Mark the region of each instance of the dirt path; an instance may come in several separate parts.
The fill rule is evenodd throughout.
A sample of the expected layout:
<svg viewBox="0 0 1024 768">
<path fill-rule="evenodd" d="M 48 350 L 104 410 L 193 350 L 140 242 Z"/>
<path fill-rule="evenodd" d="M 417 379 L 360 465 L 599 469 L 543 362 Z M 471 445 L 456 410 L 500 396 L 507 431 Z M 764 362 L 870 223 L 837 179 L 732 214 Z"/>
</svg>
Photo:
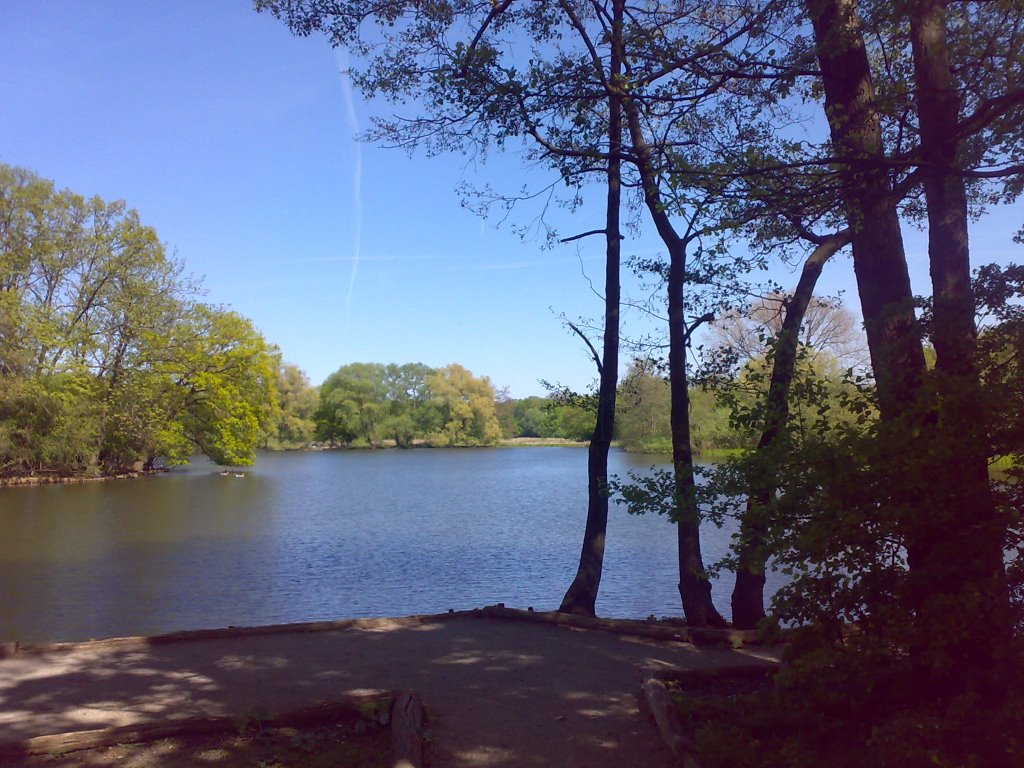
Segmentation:
<svg viewBox="0 0 1024 768">
<path fill-rule="evenodd" d="M 435 768 L 538 766 L 664 766 L 672 762 L 652 723 L 639 714 L 636 695 L 643 674 L 677 668 L 710 668 L 771 658 L 756 650 L 735 652 L 594 631 L 521 622 L 462 617 L 366 620 L 339 631 L 297 632 L 157 644 L 141 641 L 119 644 L 80 644 L 68 650 L 23 654 L 0 660 L 0 742 L 42 735 L 179 717 L 210 715 L 238 716 L 253 710 L 273 713 L 336 698 L 345 693 L 385 689 L 412 689 L 420 692 L 429 716 L 429 764 Z"/>
</svg>

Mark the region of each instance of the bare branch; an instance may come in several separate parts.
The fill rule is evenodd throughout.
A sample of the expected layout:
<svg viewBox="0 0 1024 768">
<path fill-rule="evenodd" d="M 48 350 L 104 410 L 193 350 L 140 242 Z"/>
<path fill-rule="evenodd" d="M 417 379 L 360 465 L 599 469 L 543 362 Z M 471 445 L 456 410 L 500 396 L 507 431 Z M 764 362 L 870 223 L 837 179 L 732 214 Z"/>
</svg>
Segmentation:
<svg viewBox="0 0 1024 768">
<path fill-rule="evenodd" d="M 561 243 L 567 243 L 594 235 L 606 235 L 608 234 L 606 229 L 595 229 L 575 235 L 570 237 L 564 238 L 559 241 Z M 624 236 L 620 234 L 618 239 L 625 240 Z"/>
<path fill-rule="evenodd" d="M 596 349 L 589 339 L 580 329 L 577 325 L 570 321 L 566 320 L 566 324 L 582 339 L 589 349 L 600 375 L 603 369 L 601 358 Z"/>
</svg>

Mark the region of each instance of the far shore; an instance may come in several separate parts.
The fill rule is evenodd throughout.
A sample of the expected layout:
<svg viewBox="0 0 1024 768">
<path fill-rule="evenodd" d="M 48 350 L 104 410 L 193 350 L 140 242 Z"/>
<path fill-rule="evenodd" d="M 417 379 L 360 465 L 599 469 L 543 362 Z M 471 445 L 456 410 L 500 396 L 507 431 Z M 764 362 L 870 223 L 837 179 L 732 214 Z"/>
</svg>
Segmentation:
<svg viewBox="0 0 1024 768">
<path fill-rule="evenodd" d="M 0 488 L 62 484 L 71 484 L 101 482 L 110 480 L 133 479 L 155 475 L 168 471 L 167 466 L 155 469 L 124 472 L 108 475 L 63 475 L 43 472 L 26 475 L 0 477 Z M 558 447 L 585 448 L 589 446 L 589 442 L 553 437 L 519 437 L 503 439 L 493 446 L 446 446 L 453 448 L 476 447 Z M 391 439 L 374 446 L 364 445 L 331 445 L 314 443 L 300 448 L 262 449 L 272 452 L 338 451 L 396 450 L 396 443 Z M 736 451 L 713 452 L 697 457 L 709 460 L 720 459 Z M 415 441 L 410 449 L 429 449 L 435 447 L 424 441 Z M 223 468 L 241 471 L 248 469 L 247 465 Z M 620 447 L 615 442 L 612 447 Z"/>
<path fill-rule="evenodd" d="M 168 471 L 166 467 L 157 469 L 133 471 L 106 475 L 76 475 L 39 474 L 5 477 L 0 477 L 0 488 L 7 487 L 12 487 L 103 482 L 113 480 L 132 479 L 156 475 Z"/>
</svg>

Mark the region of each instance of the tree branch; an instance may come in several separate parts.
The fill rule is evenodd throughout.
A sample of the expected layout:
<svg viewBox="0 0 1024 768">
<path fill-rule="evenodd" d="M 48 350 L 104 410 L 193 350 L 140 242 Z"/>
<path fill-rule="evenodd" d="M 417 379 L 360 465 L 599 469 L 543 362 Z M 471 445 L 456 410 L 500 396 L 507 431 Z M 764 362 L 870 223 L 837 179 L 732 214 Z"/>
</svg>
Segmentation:
<svg viewBox="0 0 1024 768">
<path fill-rule="evenodd" d="M 570 321 L 566 320 L 566 324 L 582 339 L 589 349 L 593 359 L 597 367 L 599 374 L 603 371 L 603 367 L 601 359 L 596 349 L 589 339 L 580 329 L 580 328 Z"/>
<path fill-rule="evenodd" d="M 559 243 L 567 243 L 584 238 L 588 236 L 597 235 L 607 235 L 607 229 L 595 229 L 566 238 L 560 239 Z M 624 236 L 620 234 L 618 239 L 625 240 Z"/>
</svg>

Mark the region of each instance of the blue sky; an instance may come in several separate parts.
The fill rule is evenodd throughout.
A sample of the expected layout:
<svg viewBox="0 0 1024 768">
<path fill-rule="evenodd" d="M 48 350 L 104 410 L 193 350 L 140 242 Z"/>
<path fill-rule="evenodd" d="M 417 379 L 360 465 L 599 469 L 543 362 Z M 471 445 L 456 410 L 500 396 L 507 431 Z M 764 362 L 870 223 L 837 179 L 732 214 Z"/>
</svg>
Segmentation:
<svg viewBox="0 0 1024 768">
<path fill-rule="evenodd" d="M 511 190 L 542 172 L 526 168 L 518 155 L 494 156 L 483 165 L 463 156 L 426 157 L 354 142 L 354 135 L 369 122 L 368 108 L 339 75 L 345 61 L 322 38 L 296 39 L 272 16 L 255 14 L 248 0 L 4 0 L 0 5 L 0 161 L 28 168 L 78 193 L 125 200 L 204 284 L 209 302 L 227 305 L 253 320 L 268 339 L 318 383 L 339 366 L 354 361 L 459 363 L 519 397 L 542 393 L 541 378 L 584 389 L 597 375 L 586 350 L 557 318 L 600 317 L 601 304 L 586 277 L 601 285 L 602 243 L 597 237 L 545 251 L 539 239 L 523 241 L 495 219 L 483 220 L 461 207 L 455 188 L 463 181 Z M 975 261 L 1008 260 L 1014 251 L 1008 237 L 1022 219 L 1019 209 L 999 211 L 973 230 Z M 916 291 L 927 291 L 927 264 L 922 237 L 906 233 Z M 597 204 L 556 222 L 566 235 L 602 226 Z M 843 257 L 826 271 L 825 289 L 853 288 L 849 258 Z M 658 248 L 650 232 L 625 242 L 625 253 L 650 253 Z"/>
</svg>

